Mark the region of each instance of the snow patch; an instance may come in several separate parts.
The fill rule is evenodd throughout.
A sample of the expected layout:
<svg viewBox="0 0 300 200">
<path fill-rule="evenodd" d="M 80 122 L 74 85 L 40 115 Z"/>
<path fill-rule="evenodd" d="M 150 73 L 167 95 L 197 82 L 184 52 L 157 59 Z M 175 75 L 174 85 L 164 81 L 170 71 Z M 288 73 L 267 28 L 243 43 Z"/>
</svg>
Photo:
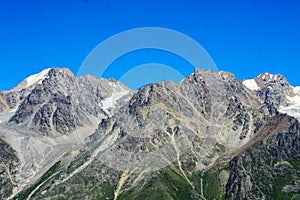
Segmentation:
<svg viewBox="0 0 300 200">
<path fill-rule="evenodd" d="M 300 96 L 300 86 L 297 86 L 293 88 L 294 93 L 299 96 Z"/>
<path fill-rule="evenodd" d="M 110 82 L 108 83 L 110 86 L 117 87 L 117 84 L 114 82 Z"/>
<path fill-rule="evenodd" d="M 260 89 L 255 80 L 256 79 L 248 79 L 250 80 L 246 80 L 242 82 L 246 87 L 253 91 L 254 90 L 259 90 Z"/>
<path fill-rule="evenodd" d="M 37 83 L 41 84 L 44 79 L 45 79 L 47 75 L 50 70 L 50 68 L 46 69 L 41 72 L 40 73 L 29 76 L 26 80 L 27 85 L 26 86 L 27 88 Z"/>
<path fill-rule="evenodd" d="M 293 92 L 294 90 L 295 95 L 294 97 L 286 96 L 287 99 L 291 105 L 287 106 L 288 107 L 280 106 L 279 111 L 279 112 L 284 113 L 285 113 L 296 118 L 300 120 L 300 88 L 298 85 L 297 87 L 293 87 Z"/>
<path fill-rule="evenodd" d="M 15 113 L 17 111 L 18 107 L 17 105 L 16 107 L 10 110 L 9 112 L 11 113 Z"/>
<path fill-rule="evenodd" d="M 102 108 L 108 115 L 117 105 L 118 100 L 119 100 L 126 95 L 130 93 L 130 91 L 121 91 L 123 92 L 118 92 L 111 94 L 113 95 L 109 97 L 102 101 Z"/>
<path fill-rule="evenodd" d="M 300 105 L 294 105 L 292 106 L 284 107 L 280 107 L 278 111 L 282 113 L 288 114 L 290 116 L 297 118 L 299 121 L 300 119 Z"/>
</svg>

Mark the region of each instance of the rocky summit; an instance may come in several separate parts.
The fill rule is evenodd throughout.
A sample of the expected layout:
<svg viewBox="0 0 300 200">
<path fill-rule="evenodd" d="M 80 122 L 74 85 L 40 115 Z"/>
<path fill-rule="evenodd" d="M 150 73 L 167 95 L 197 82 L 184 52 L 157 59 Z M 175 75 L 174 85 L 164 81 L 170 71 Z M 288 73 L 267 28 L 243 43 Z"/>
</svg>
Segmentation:
<svg viewBox="0 0 300 200">
<path fill-rule="evenodd" d="M 253 79 L 240 81 L 232 73 L 208 71 L 197 69 L 178 84 L 173 82 L 151 83 L 134 92 L 115 79 L 106 79 L 87 76 L 77 78 L 67 69 L 46 69 L 40 73 L 30 76 L 10 91 L 0 92 L 0 199 L 178 199 L 300 199 L 300 123 L 300 89 L 289 84 L 284 76 L 265 73 Z"/>
</svg>

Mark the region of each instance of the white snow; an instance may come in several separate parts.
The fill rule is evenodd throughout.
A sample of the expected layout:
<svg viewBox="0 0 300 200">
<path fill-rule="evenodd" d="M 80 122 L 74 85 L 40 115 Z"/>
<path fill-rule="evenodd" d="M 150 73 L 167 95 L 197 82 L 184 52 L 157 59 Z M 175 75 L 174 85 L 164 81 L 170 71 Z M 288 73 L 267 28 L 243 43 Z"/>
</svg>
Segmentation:
<svg viewBox="0 0 300 200">
<path fill-rule="evenodd" d="M 278 111 L 282 113 L 285 113 L 296 118 L 300 120 L 300 104 L 296 105 L 294 105 L 286 107 L 281 106 L 279 110 Z"/>
<path fill-rule="evenodd" d="M 29 87 L 37 83 L 41 84 L 44 79 L 45 79 L 47 75 L 50 70 L 50 68 L 48 68 L 37 74 L 32 75 L 27 78 L 26 81 L 27 84 L 26 87 Z"/>
<path fill-rule="evenodd" d="M 119 92 L 113 93 L 111 97 L 109 97 L 102 101 L 102 109 L 108 114 L 110 113 L 112 109 L 114 109 L 117 105 L 118 100 L 119 100 L 126 95 L 129 94 L 130 91 L 121 91 L 123 92 Z"/>
<path fill-rule="evenodd" d="M 300 87 L 298 86 L 296 87 L 294 87 L 293 90 L 295 94 L 295 96 L 294 97 L 286 96 L 287 100 L 292 104 L 286 107 L 281 106 L 279 109 L 279 112 L 284 113 L 285 113 L 298 119 L 300 119 Z"/>
<path fill-rule="evenodd" d="M 299 96 L 300 96 L 300 86 L 297 86 L 293 88 L 295 94 Z"/>
<path fill-rule="evenodd" d="M 251 90 L 259 90 L 260 89 L 255 80 L 256 79 L 248 79 L 250 80 L 246 80 L 242 82 L 245 86 Z"/>
<path fill-rule="evenodd" d="M 110 86 L 117 87 L 117 84 L 114 82 L 110 82 L 108 83 Z"/>
</svg>

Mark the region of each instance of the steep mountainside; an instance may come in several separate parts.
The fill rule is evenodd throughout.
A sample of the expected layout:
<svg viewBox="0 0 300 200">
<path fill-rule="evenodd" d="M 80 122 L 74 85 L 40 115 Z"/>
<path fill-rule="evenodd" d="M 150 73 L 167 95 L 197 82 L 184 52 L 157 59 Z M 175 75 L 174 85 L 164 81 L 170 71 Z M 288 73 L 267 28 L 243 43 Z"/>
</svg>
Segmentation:
<svg viewBox="0 0 300 200">
<path fill-rule="evenodd" d="M 2 112 L 9 111 L 13 110 L 14 112 L 16 110 L 18 106 L 37 84 L 41 84 L 43 80 L 51 69 L 46 69 L 41 72 L 37 74 L 33 75 L 29 77 L 24 80 L 14 88 L 12 90 L 8 91 L 4 91 L 0 92 L 0 113 Z"/>
<path fill-rule="evenodd" d="M 103 118 L 107 113 L 103 110 L 102 101 L 116 93 L 129 93 L 129 89 L 122 85 L 116 82 L 103 79 L 97 79 L 94 77 L 88 76 L 77 79 L 68 69 L 52 69 L 48 71 L 47 76 L 43 79 L 42 84 L 38 84 L 24 100 L 18 108 L 14 116 L 8 121 L 10 122 L 25 126 L 45 134 L 68 133 L 72 132 L 81 126 L 91 124 L 93 123 L 93 118 Z"/>
<path fill-rule="evenodd" d="M 178 84 L 171 82 L 153 83 L 133 92 L 114 80 L 97 79 L 91 76 L 75 78 L 71 72 L 65 69 L 51 69 L 29 80 L 39 80 L 33 87 L 33 81 L 25 81 L 16 88 L 32 87 L 20 102 L 16 111 L 8 109 L 2 113 L 1 134 L 6 142 L 6 149 L 13 148 L 16 156 L 12 168 L 14 172 L 11 179 L 11 173 L 4 173 L 3 183 L 12 182 L 2 194 L 14 199 L 186 199 L 299 199 L 300 170 L 299 121 L 283 113 L 282 108 L 289 108 L 295 106 L 298 96 L 296 87 L 291 87 L 282 75 L 263 74 L 255 79 L 239 82 L 232 73 L 197 70 Z"/>
<path fill-rule="evenodd" d="M 89 135 L 93 133 L 101 119 L 106 118 L 114 113 L 118 106 L 121 106 L 123 101 L 132 95 L 130 89 L 115 80 L 98 79 L 92 76 L 88 76 L 77 78 L 67 69 L 48 69 L 26 79 L 11 91 L 0 92 L 0 96 L 6 96 L 4 106 L 1 107 L 0 120 L 0 133 L 4 140 L 16 151 L 16 155 L 20 161 L 17 171 L 11 178 L 15 184 L 15 192 L 33 182 L 44 173 L 52 165 L 58 160 L 67 152 L 73 149 L 82 148 L 80 145 L 84 145 L 84 139 Z"/>
<path fill-rule="evenodd" d="M 19 164 L 19 160 L 17 156 L 15 151 L 0 137 L 0 186 L 0 195 L 1 199 L 3 199 L 8 197 L 13 194 L 12 193 L 13 187 L 15 187 L 15 184 L 12 178 L 16 172 Z"/>
</svg>

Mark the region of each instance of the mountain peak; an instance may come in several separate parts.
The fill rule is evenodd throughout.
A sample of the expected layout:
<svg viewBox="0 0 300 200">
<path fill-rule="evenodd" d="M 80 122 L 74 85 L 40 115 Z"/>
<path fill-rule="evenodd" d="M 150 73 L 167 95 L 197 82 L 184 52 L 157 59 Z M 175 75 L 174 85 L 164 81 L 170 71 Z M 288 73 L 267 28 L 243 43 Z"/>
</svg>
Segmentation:
<svg viewBox="0 0 300 200">
<path fill-rule="evenodd" d="M 13 87 L 13 91 L 20 91 L 24 89 L 31 88 L 38 84 L 42 84 L 43 80 L 47 79 L 46 78 L 59 73 L 62 74 L 67 74 L 73 76 L 75 75 L 67 68 L 47 68 L 38 73 L 32 75 L 26 78 L 14 88 Z"/>
<path fill-rule="evenodd" d="M 219 74 L 223 79 L 228 79 L 228 78 L 232 79 L 236 79 L 236 76 L 232 73 L 224 71 L 220 71 Z"/>
<path fill-rule="evenodd" d="M 272 74 L 268 72 L 265 72 L 265 73 L 258 75 L 256 78 L 252 79 L 248 79 L 243 81 L 243 84 L 247 87 L 252 90 L 257 90 L 266 88 L 271 89 L 280 89 L 285 88 L 286 90 L 290 90 L 291 93 L 292 88 L 288 81 L 283 75 L 279 74 Z"/>
<path fill-rule="evenodd" d="M 17 91 L 19 91 L 24 89 L 29 88 L 39 83 L 39 84 L 43 82 L 42 81 L 46 78 L 48 74 L 51 69 L 52 68 L 47 68 L 49 69 L 45 69 L 40 72 L 36 74 L 34 74 L 30 76 L 25 79 L 12 90 Z"/>
<path fill-rule="evenodd" d="M 296 118 L 300 119 L 300 115 L 298 114 L 300 109 L 300 93 L 299 87 L 294 87 L 290 85 L 288 81 L 283 75 L 279 74 L 272 74 L 268 72 L 264 72 L 266 73 L 261 74 L 254 79 L 244 80 L 242 83 L 248 88 L 253 91 L 268 104 L 274 106 L 282 113 L 286 113 Z"/>
<path fill-rule="evenodd" d="M 261 82 L 273 82 L 288 83 L 287 79 L 282 75 L 280 74 L 272 74 L 268 72 L 264 72 L 266 73 L 261 74 L 257 77 L 256 78 L 257 81 L 259 82 L 263 81 Z"/>
<path fill-rule="evenodd" d="M 60 73 L 60 74 L 64 74 L 72 76 L 75 76 L 71 70 L 67 68 L 51 68 L 50 70 L 49 68 L 48 75 L 50 75 Z"/>
<path fill-rule="evenodd" d="M 259 88 L 263 90 L 269 90 L 267 91 L 273 90 L 284 95 L 290 96 L 294 96 L 293 88 L 289 83 L 288 81 L 283 75 L 279 74 L 274 75 L 267 72 L 263 74 L 261 74 L 255 78 L 255 80 Z"/>
</svg>

